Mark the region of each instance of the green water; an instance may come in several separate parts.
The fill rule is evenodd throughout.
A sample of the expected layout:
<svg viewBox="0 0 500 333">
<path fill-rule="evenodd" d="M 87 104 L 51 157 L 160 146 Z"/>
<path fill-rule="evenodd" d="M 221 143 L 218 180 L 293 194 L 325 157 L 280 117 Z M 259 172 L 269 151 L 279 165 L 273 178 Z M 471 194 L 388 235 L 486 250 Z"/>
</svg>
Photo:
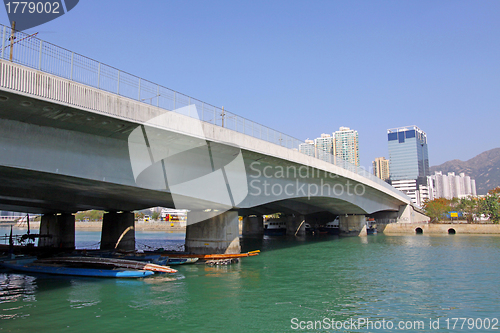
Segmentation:
<svg viewBox="0 0 500 333">
<path fill-rule="evenodd" d="M 180 265 L 178 274 L 135 280 L 76 278 L 24 275 L 0 271 L 0 332 L 279 332 L 316 331 L 298 328 L 300 321 L 305 329 L 306 321 L 345 320 L 364 318 L 374 321 L 424 321 L 425 327 L 408 331 L 433 332 L 428 320 L 440 320 L 440 332 L 477 332 L 477 327 L 452 330 L 446 327 L 446 319 L 463 317 L 468 318 L 500 318 L 500 237 L 449 235 L 439 237 L 422 235 L 396 236 L 375 235 L 367 237 L 335 238 L 241 240 L 245 250 L 262 248 L 261 255 L 245 259 L 233 266 L 211 267 L 204 265 Z M 322 326 L 321 332 L 383 332 L 392 330 L 362 328 L 326 329 Z M 160 240 L 162 233 L 147 234 L 148 240 Z"/>
</svg>

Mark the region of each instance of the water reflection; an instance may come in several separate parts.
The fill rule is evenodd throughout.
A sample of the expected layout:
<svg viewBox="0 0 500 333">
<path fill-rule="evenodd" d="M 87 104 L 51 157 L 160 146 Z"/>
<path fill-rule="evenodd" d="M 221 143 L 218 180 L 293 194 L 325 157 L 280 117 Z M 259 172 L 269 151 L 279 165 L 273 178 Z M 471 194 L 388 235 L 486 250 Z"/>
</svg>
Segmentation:
<svg viewBox="0 0 500 333">
<path fill-rule="evenodd" d="M 25 315 L 23 308 L 31 306 L 32 302 L 36 301 L 35 294 L 37 288 L 35 282 L 36 278 L 35 277 L 19 274 L 0 273 L 0 319 L 13 319 L 13 318 Z"/>
</svg>

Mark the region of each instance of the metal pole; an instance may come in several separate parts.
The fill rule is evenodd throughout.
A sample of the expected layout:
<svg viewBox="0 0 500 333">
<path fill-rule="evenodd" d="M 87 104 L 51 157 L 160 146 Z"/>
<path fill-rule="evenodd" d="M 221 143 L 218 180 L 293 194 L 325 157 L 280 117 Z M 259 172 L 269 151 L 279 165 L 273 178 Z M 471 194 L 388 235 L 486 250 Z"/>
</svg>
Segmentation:
<svg viewBox="0 0 500 333">
<path fill-rule="evenodd" d="M 225 115 L 224 111 L 224 107 L 222 105 L 222 111 L 221 115 L 222 119 L 222 127 L 224 127 L 224 119 Z"/>
<path fill-rule="evenodd" d="M 117 85 L 117 94 L 119 95 L 120 79 L 120 72 L 118 69 L 118 73 L 117 82 L 118 80 Z"/>
<path fill-rule="evenodd" d="M 173 110 L 177 109 L 176 108 L 176 92 L 174 91 L 173 106 Z"/>
<path fill-rule="evenodd" d="M 4 59 L 5 42 L 6 27 L 5 25 L 3 28 L 2 42 L 1 59 Z"/>
<path fill-rule="evenodd" d="M 159 107 L 159 99 L 160 95 L 159 90 L 159 85 L 157 85 L 157 107 Z"/>
<path fill-rule="evenodd" d="M 141 85 L 141 78 L 139 78 L 138 89 L 138 100 L 141 101 L 140 95 Z"/>
<path fill-rule="evenodd" d="M 98 79 L 97 88 L 100 89 L 100 76 L 101 68 L 101 64 L 99 61 L 98 66 Z"/>
<path fill-rule="evenodd" d="M 44 41 L 40 40 L 40 44 L 39 59 L 39 64 L 38 69 L 41 70 L 42 58 L 42 50 L 43 42 Z"/>
<path fill-rule="evenodd" d="M 74 57 L 74 52 L 72 52 L 71 61 L 71 67 L 70 80 L 73 80 L 73 73 Z"/>
<path fill-rule="evenodd" d="M 9 59 L 12 63 L 13 57 L 13 53 L 14 37 L 15 25 L 15 21 L 12 21 L 11 33 L 10 42 L 10 57 Z"/>
<path fill-rule="evenodd" d="M 216 125 L 216 107 L 214 107 L 214 115 L 213 113 L 214 119 L 214 125 Z"/>
<path fill-rule="evenodd" d="M 204 121 L 204 101 L 202 104 L 202 121 Z"/>
</svg>

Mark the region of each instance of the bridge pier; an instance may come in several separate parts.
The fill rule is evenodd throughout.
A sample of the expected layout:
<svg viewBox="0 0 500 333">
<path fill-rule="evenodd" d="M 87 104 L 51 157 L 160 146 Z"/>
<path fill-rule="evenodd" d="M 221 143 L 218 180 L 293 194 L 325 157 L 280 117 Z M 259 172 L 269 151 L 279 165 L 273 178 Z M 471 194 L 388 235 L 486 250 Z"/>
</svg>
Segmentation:
<svg viewBox="0 0 500 333">
<path fill-rule="evenodd" d="M 305 234 L 305 222 L 303 223 L 301 222 L 305 221 L 305 217 L 302 215 L 293 216 L 295 215 L 290 215 L 286 217 L 287 233 L 287 235 L 291 235 L 304 236 Z"/>
<path fill-rule="evenodd" d="M 219 254 L 223 253 L 228 254 L 240 253 L 241 249 L 239 239 L 239 223 L 237 211 L 230 211 L 214 216 L 211 213 L 191 211 L 187 216 L 186 238 L 185 245 L 185 251 L 200 254 Z M 202 221 L 190 225 L 190 221 Z"/>
<path fill-rule="evenodd" d="M 50 237 L 40 237 L 38 241 L 38 247 L 51 247 L 65 249 L 75 249 L 75 216 L 71 214 L 65 213 L 63 214 L 44 214 L 41 219 L 39 235 L 50 235 Z"/>
<path fill-rule="evenodd" d="M 242 235 L 246 237 L 255 236 L 262 236 L 264 232 L 263 216 L 261 215 L 254 215 L 252 216 L 245 216 L 243 219 L 242 231 Z"/>
<path fill-rule="evenodd" d="M 108 212 L 103 215 L 103 219 L 101 235 L 101 241 L 100 250 L 111 250 L 116 249 L 129 251 L 130 250 L 135 250 L 135 244 L 134 213 L 130 212 L 124 212 L 120 213 L 114 212 Z"/>
<path fill-rule="evenodd" d="M 341 214 L 339 224 L 340 234 L 346 236 L 367 236 L 366 227 L 366 219 L 365 215 L 350 215 L 346 216 Z"/>
</svg>

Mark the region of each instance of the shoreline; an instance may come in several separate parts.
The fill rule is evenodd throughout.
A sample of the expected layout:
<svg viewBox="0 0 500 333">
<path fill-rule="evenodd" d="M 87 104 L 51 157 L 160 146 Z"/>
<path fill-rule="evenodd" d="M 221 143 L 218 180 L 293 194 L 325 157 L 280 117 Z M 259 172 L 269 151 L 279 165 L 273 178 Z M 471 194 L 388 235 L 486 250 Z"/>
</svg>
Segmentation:
<svg viewBox="0 0 500 333">
<path fill-rule="evenodd" d="M 135 231 L 155 231 L 176 232 L 180 232 L 185 233 L 187 227 L 181 226 L 171 226 L 171 222 L 135 222 Z M 92 222 L 75 222 L 75 230 L 82 231 L 102 231 L 102 222 L 94 221 Z M 28 229 L 26 224 L 19 226 L 15 223 L 4 223 L 4 225 L 11 225 L 15 228 L 20 229 Z M 40 222 L 30 222 L 30 229 L 35 230 L 39 230 L 40 226 Z"/>
<path fill-rule="evenodd" d="M 378 232 L 388 235 L 401 235 L 416 234 L 416 228 L 422 229 L 422 234 L 433 235 L 446 234 L 450 234 L 450 229 L 454 230 L 455 234 L 471 234 L 494 235 L 500 235 L 500 224 L 484 223 L 478 224 L 456 223 L 393 223 L 389 224 L 380 224 L 377 226 Z M 186 233 L 186 226 L 171 226 L 171 222 L 135 222 L 135 231 L 156 231 L 172 233 Z M 75 231 L 102 231 L 102 222 L 96 221 L 91 222 L 75 222 Z M 16 229 L 27 230 L 27 224 L 20 226 L 15 222 L 9 223 L 3 222 L 0 226 L 12 226 Z M 39 230 L 40 226 L 40 222 L 30 222 L 30 230 Z"/>
</svg>

